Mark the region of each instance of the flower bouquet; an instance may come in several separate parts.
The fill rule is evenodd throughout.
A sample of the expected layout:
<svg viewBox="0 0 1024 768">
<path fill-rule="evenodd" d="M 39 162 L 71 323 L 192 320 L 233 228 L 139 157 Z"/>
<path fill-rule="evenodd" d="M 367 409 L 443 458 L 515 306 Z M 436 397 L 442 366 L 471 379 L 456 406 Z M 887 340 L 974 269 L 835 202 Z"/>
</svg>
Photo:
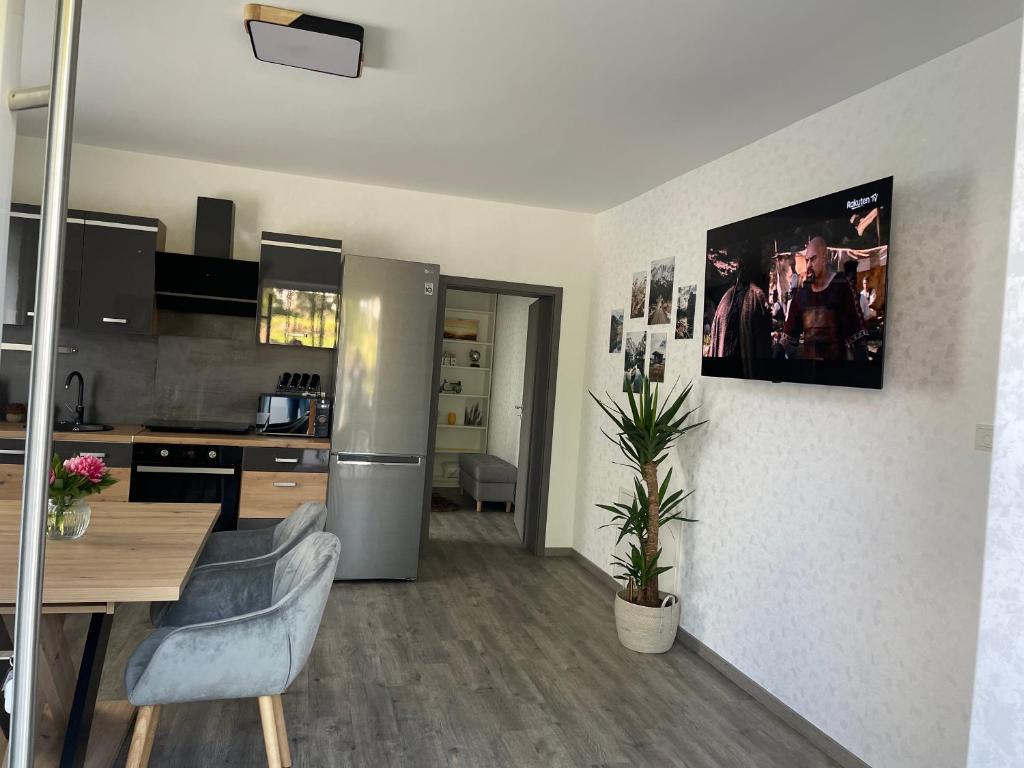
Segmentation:
<svg viewBox="0 0 1024 768">
<path fill-rule="evenodd" d="M 62 461 L 55 453 L 52 462 L 49 484 L 49 495 L 46 533 L 49 538 L 76 539 L 83 535 L 88 527 L 91 516 L 91 509 L 85 500 L 87 496 L 98 493 L 117 482 L 101 458 L 90 455 L 80 455 Z"/>
</svg>

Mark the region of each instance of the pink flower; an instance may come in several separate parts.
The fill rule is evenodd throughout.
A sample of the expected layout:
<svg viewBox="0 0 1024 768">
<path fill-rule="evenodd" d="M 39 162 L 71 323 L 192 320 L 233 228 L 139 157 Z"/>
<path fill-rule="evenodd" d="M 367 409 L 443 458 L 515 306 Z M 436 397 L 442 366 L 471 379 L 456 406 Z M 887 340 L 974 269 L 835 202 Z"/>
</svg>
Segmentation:
<svg viewBox="0 0 1024 768">
<path fill-rule="evenodd" d="M 86 478 L 93 484 L 97 484 L 102 481 L 104 475 L 107 469 L 103 460 L 95 456 L 82 455 L 71 458 L 64 461 L 63 465 L 66 471 L 70 473 L 77 474 Z"/>
<path fill-rule="evenodd" d="M 51 468 L 50 474 L 49 477 L 49 484 L 51 487 L 54 483 L 56 479 L 56 475 L 55 470 Z"/>
</svg>

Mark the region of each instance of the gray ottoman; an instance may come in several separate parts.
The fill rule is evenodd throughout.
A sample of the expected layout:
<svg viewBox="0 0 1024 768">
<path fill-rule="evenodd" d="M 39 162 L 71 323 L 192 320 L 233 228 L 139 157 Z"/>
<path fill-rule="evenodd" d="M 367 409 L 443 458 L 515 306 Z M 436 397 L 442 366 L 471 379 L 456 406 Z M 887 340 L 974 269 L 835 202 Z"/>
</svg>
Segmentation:
<svg viewBox="0 0 1024 768">
<path fill-rule="evenodd" d="M 505 502 L 507 511 L 511 511 L 512 503 L 515 497 L 516 467 L 500 458 L 486 454 L 460 454 L 459 459 L 459 475 L 461 488 L 476 500 L 476 511 L 481 513 L 483 502 Z"/>
</svg>

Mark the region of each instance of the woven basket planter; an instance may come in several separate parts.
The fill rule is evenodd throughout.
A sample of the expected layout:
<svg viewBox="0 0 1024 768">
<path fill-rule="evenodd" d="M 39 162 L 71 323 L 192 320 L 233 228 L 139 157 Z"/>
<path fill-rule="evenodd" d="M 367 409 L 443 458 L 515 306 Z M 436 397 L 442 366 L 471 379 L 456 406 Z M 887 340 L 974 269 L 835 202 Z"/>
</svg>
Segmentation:
<svg viewBox="0 0 1024 768">
<path fill-rule="evenodd" d="M 660 593 L 663 600 L 662 606 L 653 608 L 638 605 L 625 601 L 620 591 L 615 597 L 615 619 L 618 636 L 622 645 L 631 650 L 642 653 L 658 654 L 668 651 L 674 643 L 681 614 L 681 605 L 677 597 L 669 593 Z"/>
</svg>

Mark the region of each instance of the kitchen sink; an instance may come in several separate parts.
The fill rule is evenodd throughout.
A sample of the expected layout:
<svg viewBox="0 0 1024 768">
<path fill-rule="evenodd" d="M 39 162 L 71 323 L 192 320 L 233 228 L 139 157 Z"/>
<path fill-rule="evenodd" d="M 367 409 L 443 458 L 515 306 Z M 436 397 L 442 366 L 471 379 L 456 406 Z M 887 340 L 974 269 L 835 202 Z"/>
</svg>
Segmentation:
<svg viewBox="0 0 1024 768">
<path fill-rule="evenodd" d="M 109 425 L 92 423 L 59 422 L 54 426 L 54 431 L 59 432 L 96 432 L 113 430 L 113 426 Z"/>
</svg>

